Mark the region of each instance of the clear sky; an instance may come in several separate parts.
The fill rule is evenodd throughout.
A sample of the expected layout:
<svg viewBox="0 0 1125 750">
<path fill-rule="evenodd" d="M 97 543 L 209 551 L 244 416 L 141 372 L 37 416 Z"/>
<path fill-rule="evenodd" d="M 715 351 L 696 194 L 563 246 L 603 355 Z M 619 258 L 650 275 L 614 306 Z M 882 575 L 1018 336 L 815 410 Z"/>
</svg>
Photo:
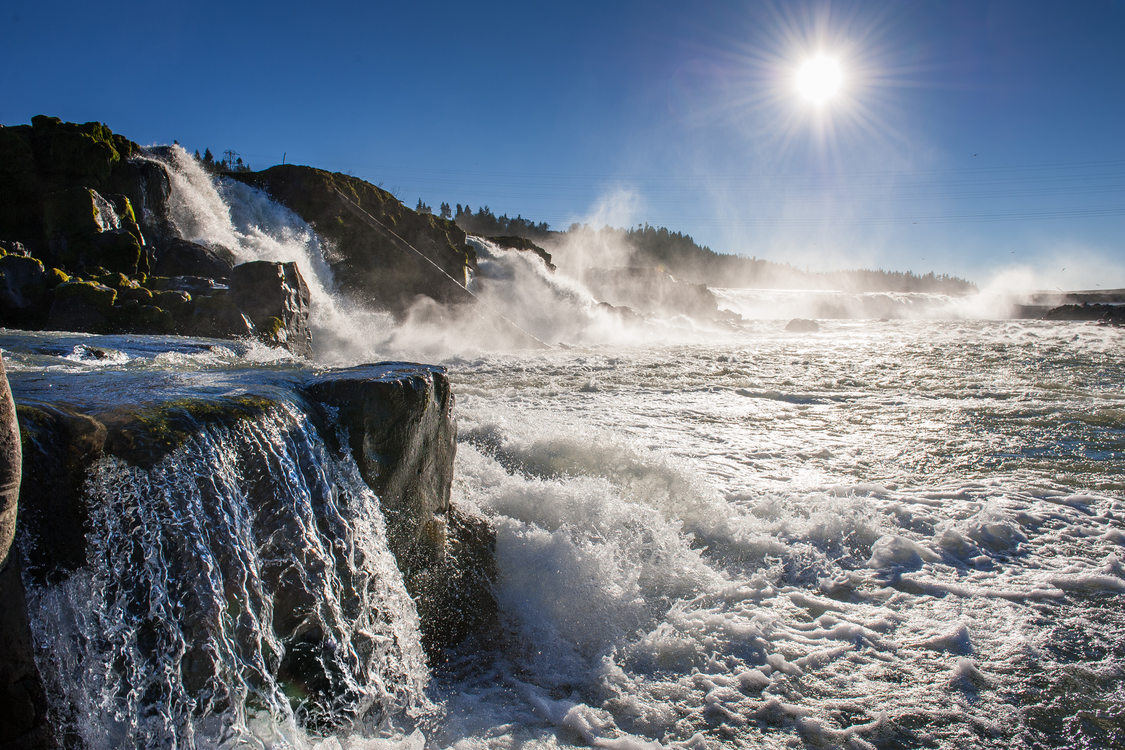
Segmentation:
<svg viewBox="0 0 1125 750">
<path fill-rule="evenodd" d="M 466 203 L 564 228 L 575 220 L 629 226 L 644 222 L 685 232 L 714 249 L 817 267 L 871 267 L 959 274 L 984 283 L 1001 268 L 1018 267 L 1038 272 L 1033 284 L 1066 288 L 1125 287 L 1125 1 L 776 2 L 478 2 L 66 3 L 6 3 L 0 13 L 5 62 L 0 72 L 0 124 L 19 124 L 42 112 L 78 122 L 97 120 L 140 143 L 179 142 L 188 149 L 235 150 L 255 169 L 285 161 L 347 172 L 387 188 L 408 204 Z M 795 81 L 800 64 L 818 53 L 836 59 L 844 82 L 837 95 L 818 105 L 799 95 Z"/>
</svg>

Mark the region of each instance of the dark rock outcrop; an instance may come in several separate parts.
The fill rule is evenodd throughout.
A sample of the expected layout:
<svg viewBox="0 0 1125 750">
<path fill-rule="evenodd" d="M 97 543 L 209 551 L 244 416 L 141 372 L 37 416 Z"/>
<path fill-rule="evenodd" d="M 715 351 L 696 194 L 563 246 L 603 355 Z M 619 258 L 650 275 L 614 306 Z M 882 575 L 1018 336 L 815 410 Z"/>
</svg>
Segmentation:
<svg viewBox="0 0 1125 750">
<path fill-rule="evenodd" d="M 96 282 L 71 281 L 59 285 L 55 290 L 47 322 L 47 327 L 54 330 L 105 332 L 109 329 L 113 306 L 118 293 L 111 288 Z"/>
<path fill-rule="evenodd" d="M 213 278 L 226 278 L 230 276 L 235 260 L 233 253 L 225 248 L 215 248 L 176 238 L 163 242 L 152 264 L 152 273 L 159 276 L 169 277 L 186 276 Z"/>
<path fill-rule="evenodd" d="M 467 301 L 468 295 L 464 288 L 469 270 L 476 268 L 476 256 L 463 231 L 451 221 L 410 210 L 391 194 L 357 178 L 304 166 L 281 165 L 260 172 L 230 173 L 229 177 L 258 188 L 299 215 L 333 246 L 328 259 L 342 292 L 363 305 L 375 304 L 397 312 L 404 312 L 419 294 L 444 303 Z"/>
<path fill-rule="evenodd" d="M 0 644 L 4 644 L 0 651 L 0 749 L 34 750 L 54 747 L 47 723 L 47 700 L 34 660 L 34 653 L 26 606 L 26 598 L 21 576 L 20 553 L 14 544 L 21 479 L 21 448 L 16 413 L 3 365 L 0 359 Z"/>
<path fill-rule="evenodd" d="M 409 592 L 416 600 L 423 625 L 424 641 L 431 655 L 494 623 L 495 605 L 488 587 L 495 574 L 490 551 L 494 542 L 487 525 L 458 511 L 450 499 L 456 432 L 452 415 L 453 397 L 447 377 L 439 368 L 407 365 L 415 370 L 403 377 L 387 378 L 368 366 L 344 370 L 317 378 L 304 388 L 309 397 L 336 410 L 338 421 L 347 431 L 350 450 L 366 482 L 380 498 L 387 521 L 389 545 L 399 563 Z"/>
<path fill-rule="evenodd" d="M 1125 305 L 1090 303 L 1057 306 L 1048 310 L 1042 315 L 1042 319 L 1056 321 L 1098 321 L 1106 324 L 1117 325 L 1125 325 Z"/>
<path fill-rule="evenodd" d="M 254 261 L 234 266 L 230 276 L 230 295 L 237 308 L 250 319 L 259 338 L 269 344 L 283 346 L 300 356 L 309 356 L 312 352 L 312 337 L 309 325 L 310 303 L 310 292 L 295 263 L 277 263 L 265 261 Z"/>
</svg>

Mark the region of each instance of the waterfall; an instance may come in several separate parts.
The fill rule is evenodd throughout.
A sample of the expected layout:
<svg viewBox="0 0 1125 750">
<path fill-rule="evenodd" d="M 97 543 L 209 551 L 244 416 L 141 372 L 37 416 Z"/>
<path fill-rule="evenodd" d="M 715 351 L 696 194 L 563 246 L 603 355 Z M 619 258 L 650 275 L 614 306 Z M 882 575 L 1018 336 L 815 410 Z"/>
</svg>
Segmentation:
<svg viewBox="0 0 1125 750">
<path fill-rule="evenodd" d="M 260 190 L 229 179 L 212 176 L 178 145 L 163 150 L 159 161 L 168 172 L 171 186 L 168 204 L 169 222 L 182 238 L 208 246 L 226 248 L 234 254 L 237 263 L 259 260 L 296 263 L 309 287 L 311 298 L 311 324 L 317 360 L 324 363 L 367 361 L 378 359 L 378 337 L 372 333 L 387 330 L 392 324 L 389 314 L 349 304 L 338 295 L 334 276 L 325 256 L 332 251 L 304 220 Z"/>
<path fill-rule="evenodd" d="M 364 483 L 350 454 L 337 455 L 295 406 L 274 405 L 261 419 L 207 426 L 148 470 L 107 456 L 95 463 L 83 491 L 89 514 L 86 565 L 61 582 L 31 585 L 28 596 L 41 670 L 57 716 L 51 717 L 66 745 L 92 748 L 141 747 L 289 747 L 301 733 L 411 723 L 434 710 L 424 692 L 429 677 L 420 641 L 418 615 L 389 549 L 379 501 Z"/>
</svg>

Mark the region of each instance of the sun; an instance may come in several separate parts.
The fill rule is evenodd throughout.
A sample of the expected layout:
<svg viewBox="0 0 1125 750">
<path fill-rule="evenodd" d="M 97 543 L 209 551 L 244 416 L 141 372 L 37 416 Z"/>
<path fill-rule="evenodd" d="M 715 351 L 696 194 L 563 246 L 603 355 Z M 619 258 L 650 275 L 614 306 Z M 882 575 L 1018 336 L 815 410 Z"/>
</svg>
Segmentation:
<svg viewBox="0 0 1125 750">
<path fill-rule="evenodd" d="M 795 81 L 798 93 L 808 101 L 816 105 L 824 104 L 838 95 L 842 89 L 844 81 L 843 71 L 836 60 L 828 56 L 821 54 L 806 61 L 798 68 Z"/>
</svg>

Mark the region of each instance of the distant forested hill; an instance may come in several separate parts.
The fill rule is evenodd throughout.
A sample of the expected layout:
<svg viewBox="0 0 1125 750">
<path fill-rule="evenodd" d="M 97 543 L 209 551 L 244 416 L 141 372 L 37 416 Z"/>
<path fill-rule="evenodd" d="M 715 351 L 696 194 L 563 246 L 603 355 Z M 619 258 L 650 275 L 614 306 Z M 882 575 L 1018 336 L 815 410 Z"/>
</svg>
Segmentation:
<svg viewBox="0 0 1125 750">
<path fill-rule="evenodd" d="M 815 288 L 851 291 L 929 292 L 959 295 L 976 291 L 976 286 L 967 280 L 945 274 L 903 272 L 878 269 L 824 270 L 804 270 L 789 264 L 732 254 L 719 253 L 698 244 L 687 234 L 645 224 L 633 229 L 605 227 L 598 229 L 574 223 L 566 232 L 551 230 L 545 222 L 537 223 L 522 217 L 495 216 L 486 205 L 473 212 L 470 207 L 457 204 L 454 220 L 466 232 L 485 236 L 504 235 L 520 236 L 546 246 L 564 243 L 568 237 L 583 232 L 598 233 L 601 240 L 618 241 L 634 250 L 630 265 L 662 268 L 682 280 L 718 287 Z"/>
</svg>

